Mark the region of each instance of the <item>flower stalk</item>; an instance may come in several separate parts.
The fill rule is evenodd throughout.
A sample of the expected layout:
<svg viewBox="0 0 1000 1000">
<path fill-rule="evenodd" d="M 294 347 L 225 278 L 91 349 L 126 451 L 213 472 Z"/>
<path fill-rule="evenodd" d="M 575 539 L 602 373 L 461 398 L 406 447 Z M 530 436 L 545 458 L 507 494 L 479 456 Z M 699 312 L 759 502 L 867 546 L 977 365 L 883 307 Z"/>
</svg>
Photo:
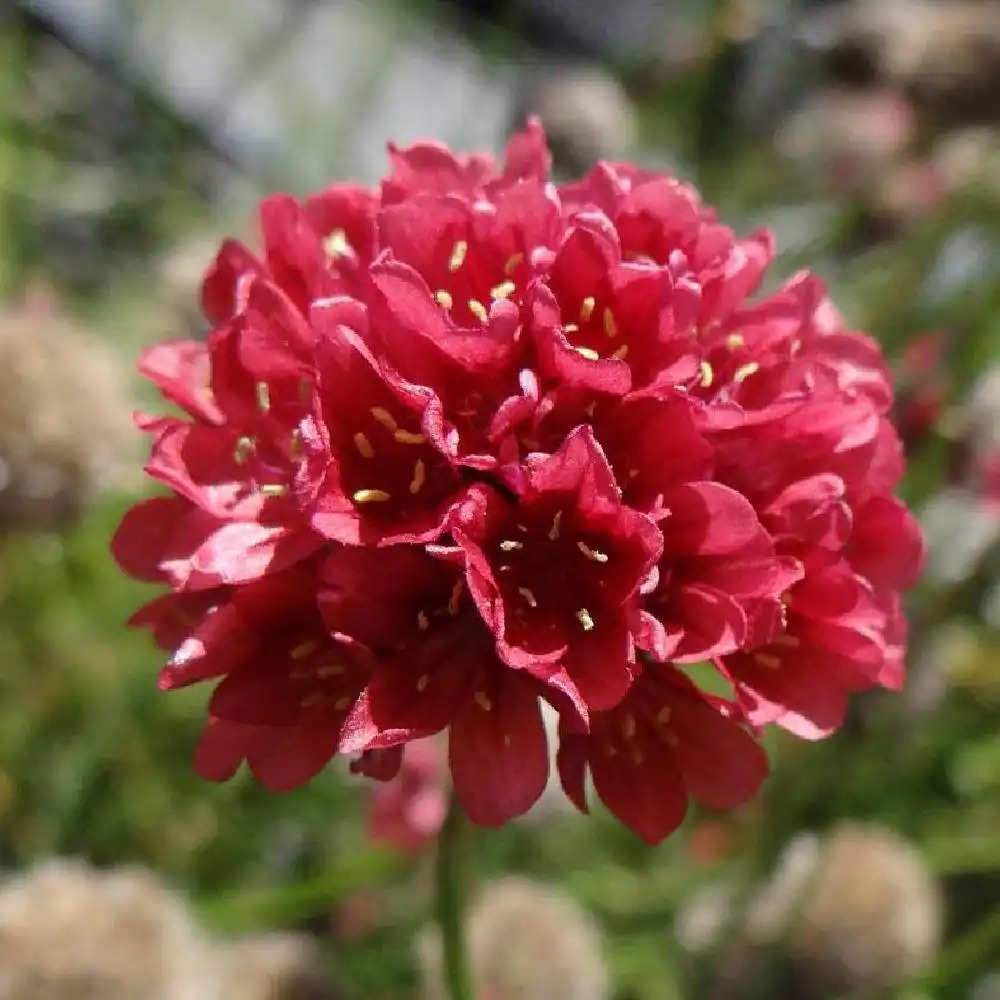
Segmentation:
<svg viewBox="0 0 1000 1000">
<path fill-rule="evenodd" d="M 465 929 L 465 907 L 468 888 L 465 825 L 461 807 L 453 795 L 448 813 L 439 835 L 436 865 L 436 890 L 437 920 L 440 932 L 442 949 L 442 974 L 448 1000 L 475 1000 L 468 959 Z"/>
</svg>

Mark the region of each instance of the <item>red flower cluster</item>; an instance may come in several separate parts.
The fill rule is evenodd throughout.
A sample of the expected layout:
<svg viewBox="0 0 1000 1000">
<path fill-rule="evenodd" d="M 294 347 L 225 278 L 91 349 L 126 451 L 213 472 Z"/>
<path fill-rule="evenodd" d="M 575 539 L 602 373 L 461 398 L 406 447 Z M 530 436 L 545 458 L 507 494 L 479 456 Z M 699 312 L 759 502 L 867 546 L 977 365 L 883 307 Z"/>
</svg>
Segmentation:
<svg viewBox="0 0 1000 1000">
<path fill-rule="evenodd" d="M 390 151 L 391 173 L 376 191 L 339 184 L 303 201 L 276 195 L 261 205 L 262 253 L 227 241 L 204 280 L 203 308 L 214 327 L 206 344 L 170 343 L 147 350 L 140 368 L 186 416 L 140 418 L 154 442 L 147 472 L 172 491 L 131 509 L 113 543 L 124 570 L 172 590 L 134 615 L 173 654 L 160 679 L 163 689 L 217 679 L 196 767 L 208 778 L 226 780 L 244 759 L 262 783 L 278 791 L 305 783 L 338 754 L 354 757 L 354 770 L 385 779 L 397 771 L 405 744 L 447 730 L 454 790 L 473 821 L 496 826 L 530 808 L 547 784 L 549 759 L 540 699 L 560 713 L 558 770 L 567 794 L 584 810 L 587 772 L 606 806 L 644 839 L 656 843 L 679 825 L 690 796 L 716 809 L 740 804 L 756 793 L 767 767 L 754 733 L 772 721 L 810 739 L 839 727 L 849 692 L 902 681 L 901 590 L 913 582 L 922 558 L 921 532 L 893 492 L 903 460 L 887 416 L 893 392 L 877 345 L 844 326 L 815 276 L 800 274 L 773 295 L 750 303 L 774 252 L 766 233 L 737 240 L 681 181 L 626 165 L 601 163 L 581 182 L 556 187 L 548 178 L 549 157 L 541 127 L 529 122 L 497 167 L 488 157 L 459 157 L 432 142 Z M 732 702 L 706 694 L 692 678 L 714 669 L 733 685 Z"/>
</svg>

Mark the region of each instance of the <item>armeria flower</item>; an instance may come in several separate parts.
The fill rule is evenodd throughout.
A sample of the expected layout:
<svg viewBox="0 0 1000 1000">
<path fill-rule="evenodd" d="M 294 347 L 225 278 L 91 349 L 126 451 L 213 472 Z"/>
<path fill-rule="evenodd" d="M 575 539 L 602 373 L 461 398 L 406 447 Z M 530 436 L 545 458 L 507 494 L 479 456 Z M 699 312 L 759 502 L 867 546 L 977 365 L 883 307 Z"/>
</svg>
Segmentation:
<svg viewBox="0 0 1000 1000">
<path fill-rule="evenodd" d="M 559 713 L 559 772 L 569 797 L 583 809 L 586 774 L 611 812 L 651 843 L 680 823 L 690 798 L 721 809 L 750 799 L 766 775 L 758 729 L 772 723 L 811 739 L 840 726 L 853 692 L 902 682 L 906 631 L 900 595 L 916 580 L 924 553 L 920 530 L 894 490 L 904 468 L 900 443 L 887 419 L 894 394 L 877 344 L 845 324 L 818 278 L 805 273 L 751 302 L 775 250 L 766 232 L 739 239 L 681 181 L 621 164 L 600 164 L 579 183 L 555 186 L 541 127 L 533 122 L 510 142 L 502 164 L 428 143 L 390 149 L 391 173 L 376 190 L 338 184 L 303 200 L 274 195 L 261 206 L 262 251 L 227 242 L 206 276 L 201 300 L 213 328 L 206 342 L 150 347 L 140 365 L 182 415 L 139 418 L 154 442 L 148 472 L 170 492 L 144 501 L 126 515 L 112 546 L 125 571 L 170 589 L 132 617 L 172 653 L 160 682 L 165 689 L 211 679 L 216 685 L 195 763 L 203 776 L 224 781 L 245 761 L 264 785 L 285 790 L 311 779 L 335 755 L 347 756 L 356 774 L 384 780 L 397 773 L 412 743 L 442 733 L 454 793 L 474 821 L 496 827 L 528 810 L 547 785 L 550 757 L 541 703 Z M 709 697 L 696 683 L 711 670 L 732 685 L 732 699 Z"/>
</svg>

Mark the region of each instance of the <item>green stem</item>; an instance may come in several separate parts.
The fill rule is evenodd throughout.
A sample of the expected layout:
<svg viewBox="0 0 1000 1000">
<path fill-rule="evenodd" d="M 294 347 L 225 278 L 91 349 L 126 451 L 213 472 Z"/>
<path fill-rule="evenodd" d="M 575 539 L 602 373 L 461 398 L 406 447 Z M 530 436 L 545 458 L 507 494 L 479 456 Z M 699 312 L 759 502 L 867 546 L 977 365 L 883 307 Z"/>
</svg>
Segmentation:
<svg viewBox="0 0 1000 1000">
<path fill-rule="evenodd" d="M 464 846 L 464 817 L 457 801 L 453 796 L 446 819 L 439 835 L 436 871 L 437 918 L 441 936 L 443 978 L 449 1000 L 475 1000 L 471 981 L 466 944 L 464 915 L 466 888 Z"/>
</svg>

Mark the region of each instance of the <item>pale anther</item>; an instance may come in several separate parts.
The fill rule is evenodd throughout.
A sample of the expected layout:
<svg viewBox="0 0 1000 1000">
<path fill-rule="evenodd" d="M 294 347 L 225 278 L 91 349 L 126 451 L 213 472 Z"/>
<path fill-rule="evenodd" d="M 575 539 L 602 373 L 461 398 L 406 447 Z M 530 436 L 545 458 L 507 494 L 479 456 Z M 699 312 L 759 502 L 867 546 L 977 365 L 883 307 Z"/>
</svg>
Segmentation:
<svg viewBox="0 0 1000 1000">
<path fill-rule="evenodd" d="M 755 653 L 753 658 L 758 664 L 766 669 L 775 669 L 780 668 L 782 664 L 780 658 L 773 655 L 761 653 Z"/>
<path fill-rule="evenodd" d="M 563 515 L 563 511 L 557 511 L 553 519 L 552 525 L 548 533 L 549 540 L 554 541 L 559 538 L 561 522 Z"/>
<path fill-rule="evenodd" d="M 271 405 L 269 388 L 266 382 L 258 382 L 255 387 L 256 399 L 259 410 L 264 413 L 269 412 Z"/>
<path fill-rule="evenodd" d="M 477 704 L 485 711 L 489 712 L 492 708 L 492 703 L 488 696 L 483 691 L 474 691 L 473 697 Z"/>
<path fill-rule="evenodd" d="M 430 680 L 429 674 L 423 674 L 418 679 L 416 685 L 417 691 L 422 693 L 428 687 Z"/>
<path fill-rule="evenodd" d="M 629 348 L 628 345 L 623 345 L 612 353 L 612 357 L 619 360 L 625 360 L 629 352 Z"/>
<path fill-rule="evenodd" d="M 345 672 L 345 668 L 339 664 L 324 664 L 317 669 L 316 676 L 322 679 L 327 679 L 339 676 Z"/>
<path fill-rule="evenodd" d="M 417 615 L 417 620 L 418 628 L 422 631 L 427 631 L 430 627 L 430 622 L 426 612 L 420 611 Z"/>
<path fill-rule="evenodd" d="M 734 350 L 739 348 L 745 346 L 745 339 L 740 333 L 734 333 L 727 336 L 725 343 L 730 350 Z"/>
<path fill-rule="evenodd" d="M 464 579 L 459 579 L 454 583 L 447 607 L 448 614 L 453 615 L 458 615 L 461 598 L 464 591 Z"/>
<path fill-rule="evenodd" d="M 394 432 L 394 439 L 399 443 L 409 445 L 421 445 L 426 443 L 425 435 L 415 432 L 408 431 L 403 429 L 399 429 Z"/>
<path fill-rule="evenodd" d="M 710 387 L 714 379 L 714 373 L 711 365 L 706 361 L 701 361 L 699 367 L 701 385 L 706 388 Z"/>
<path fill-rule="evenodd" d="M 308 656 L 319 648 L 317 643 L 313 641 L 306 641 L 297 645 L 290 651 L 290 655 L 293 660 L 301 660 Z"/>
<path fill-rule="evenodd" d="M 592 631 L 595 627 L 595 623 L 589 611 L 585 608 L 582 608 L 576 611 L 576 617 L 585 631 Z"/>
<path fill-rule="evenodd" d="M 238 438 L 234 453 L 234 461 L 238 464 L 243 464 L 248 460 L 254 449 L 254 442 L 252 438 L 245 436 Z"/>
<path fill-rule="evenodd" d="M 597 302 L 593 296 L 587 296 L 582 301 L 580 309 L 580 319 L 584 322 L 589 321 L 594 311 Z"/>
<path fill-rule="evenodd" d="M 324 239 L 323 244 L 324 251 L 331 257 L 337 257 L 346 255 L 351 252 L 351 247 L 346 237 L 344 229 L 336 228 Z"/>
<path fill-rule="evenodd" d="M 774 639 L 772 640 L 774 644 L 790 648 L 795 648 L 801 646 L 801 641 L 798 637 L 785 632 L 783 632 Z"/>
<path fill-rule="evenodd" d="M 454 272 L 458 271 L 462 266 L 465 260 L 468 250 L 468 245 L 466 241 L 458 241 L 454 246 L 448 265 L 449 271 Z"/>
<path fill-rule="evenodd" d="M 588 347 L 579 346 L 574 349 L 583 357 L 589 360 L 595 361 L 600 359 L 600 356 L 598 352 Z"/>
<path fill-rule="evenodd" d="M 488 312 L 485 306 L 479 301 L 475 299 L 470 299 L 467 304 L 469 310 L 476 318 L 480 322 L 485 323 L 488 318 Z"/>
<path fill-rule="evenodd" d="M 418 459 L 415 463 L 413 477 L 409 486 L 410 493 L 416 495 L 424 485 L 426 474 L 426 467 L 424 461 Z"/>
<path fill-rule="evenodd" d="M 510 297 L 516 290 L 515 282 L 507 280 L 494 287 L 491 291 L 491 298 L 498 301 Z"/>
<path fill-rule="evenodd" d="M 618 332 L 616 321 L 611 309 L 605 308 L 603 312 L 603 323 L 605 334 L 611 340 L 617 336 Z"/>
<path fill-rule="evenodd" d="M 609 557 L 606 553 L 592 549 L 584 541 L 578 541 L 577 545 L 580 551 L 590 560 L 603 564 L 609 562 Z"/>
<path fill-rule="evenodd" d="M 450 293 L 443 289 L 435 291 L 434 298 L 438 305 L 446 310 L 450 310 L 453 305 L 453 299 Z"/>
<path fill-rule="evenodd" d="M 528 587 L 519 587 L 518 592 L 531 608 L 536 608 L 538 602 L 533 592 Z"/>
<path fill-rule="evenodd" d="M 742 382 L 757 372 L 761 366 L 756 362 L 750 362 L 737 369 L 734 375 L 734 380 L 738 382 Z"/>
<path fill-rule="evenodd" d="M 358 452 L 366 459 L 371 459 L 375 457 L 375 451 L 370 441 L 363 432 L 356 432 L 353 436 L 353 441 Z"/>
<path fill-rule="evenodd" d="M 500 544 L 501 551 L 508 552 L 519 550 L 523 548 L 523 543 L 515 540 L 503 540 Z"/>
<path fill-rule="evenodd" d="M 521 251 L 511 256 L 506 262 L 504 266 L 504 274 L 509 277 L 514 274 L 516 270 L 524 260 L 524 255 Z"/>
<path fill-rule="evenodd" d="M 261 493 L 265 496 L 274 497 L 282 496 L 287 493 L 287 486 L 280 484 L 263 484 L 260 488 Z"/>
<path fill-rule="evenodd" d="M 381 425 L 393 433 L 397 428 L 397 422 L 390 412 L 384 408 L 380 407 L 374 407 L 370 409 L 371 416 Z"/>
</svg>

